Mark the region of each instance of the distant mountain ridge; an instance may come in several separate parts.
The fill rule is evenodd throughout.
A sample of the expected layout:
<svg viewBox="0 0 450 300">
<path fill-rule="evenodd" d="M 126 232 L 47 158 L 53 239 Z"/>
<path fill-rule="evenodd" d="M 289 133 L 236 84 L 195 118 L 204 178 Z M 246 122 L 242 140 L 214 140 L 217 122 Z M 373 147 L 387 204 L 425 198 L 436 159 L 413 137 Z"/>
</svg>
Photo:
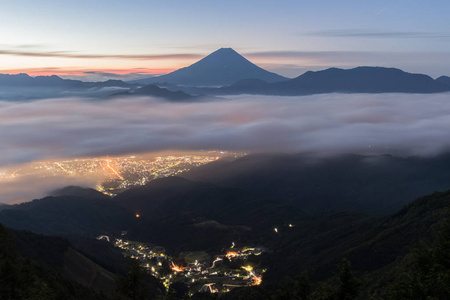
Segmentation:
<svg viewBox="0 0 450 300">
<path fill-rule="evenodd" d="M 427 75 L 408 73 L 396 68 L 372 67 L 358 67 L 351 69 L 343 70 L 345 69 L 331 68 L 326 70 L 314 72 L 310 71 L 283 84 L 279 84 L 280 87 L 289 90 L 304 92 L 320 93 L 339 92 L 362 92 L 369 93 L 392 92 L 416 92 L 420 93 L 437 92 L 449 90 L 448 88 L 437 82 Z"/>
<path fill-rule="evenodd" d="M 25 73 L 18 74 L 0 74 L 0 86 L 20 86 L 27 85 L 25 86 L 42 85 L 50 85 L 65 83 L 68 85 L 74 85 L 81 84 L 81 81 L 75 80 L 65 80 L 56 75 L 46 76 L 40 76 L 32 77 Z"/>
<path fill-rule="evenodd" d="M 278 82 L 288 80 L 288 78 L 282 76 L 265 70 L 252 63 L 231 48 L 221 48 L 195 63 L 189 66 L 165 75 L 132 81 L 129 83 L 137 83 L 144 84 L 157 83 L 164 84 L 166 83 L 184 86 L 195 86 L 199 87 L 206 86 L 225 86 L 233 84 L 244 79 L 257 79 L 269 82 Z"/>
<path fill-rule="evenodd" d="M 0 74 L 0 100 L 13 101 L 20 101 L 38 99 L 73 96 L 94 97 L 103 97 L 109 95 L 114 91 L 133 88 L 134 86 L 119 80 L 109 80 L 102 82 L 85 82 L 78 80 L 64 79 L 56 75 L 46 76 L 39 76 L 33 77 L 24 73 L 11 75 L 9 74 Z"/>
<path fill-rule="evenodd" d="M 14 87 L 18 86 L 31 87 L 47 87 L 52 88 L 83 87 L 109 87 L 113 86 L 117 87 L 130 87 L 130 85 L 120 80 L 109 80 L 102 82 L 85 82 L 80 80 L 64 79 L 56 75 L 46 76 L 37 76 L 33 77 L 25 73 L 21 73 L 19 74 L 0 74 L 0 87 Z"/>
<path fill-rule="evenodd" d="M 440 76 L 440 77 L 436 79 L 436 81 L 446 85 L 450 86 L 450 77 L 448 76 Z"/>
<path fill-rule="evenodd" d="M 450 91 L 450 77 L 443 76 L 435 80 L 428 75 L 408 73 L 396 68 L 374 67 L 356 67 L 358 68 L 347 69 L 331 68 L 320 71 L 309 71 L 293 79 L 276 83 L 266 83 L 254 81 L 242 81 L 237 84 L 214 90 L 202 91 L 206 93 L 222 95 L 227 94 L 247 94 L 280 95 L 284 96 L 305 95 L 327 93 L 430 93 L 434 93 Z"/>
<path fill-rule="evenodd" d="M 331 93 L 437 93 L 450 91 L 450 77 L 444 76 L 434 79 L 427 75 L 410 73 L 395 68 L 364 66 L 348 69 L 333 68 L 317 71 L 308 71 L 298 77 L 290 79 L 265 70 L 252 63 L 231 48 L 221 48 L 193 64 L 165 75 L 126 82 L 118 80 L 110 80 L 103 82 L 85 82 L 78 80 L 63 79 L 55 75 L 32 77 L 23 73 L 14 75 L 0 74 L 0 99 L 9 100 L 21 100 L 75 96 L 102 98 L 110 96 L 151 96 L 173 101 L 190 100 L 207 95 L 212 96 L 245 94 L 262 95 L 296 96 Z"/>
</svg>

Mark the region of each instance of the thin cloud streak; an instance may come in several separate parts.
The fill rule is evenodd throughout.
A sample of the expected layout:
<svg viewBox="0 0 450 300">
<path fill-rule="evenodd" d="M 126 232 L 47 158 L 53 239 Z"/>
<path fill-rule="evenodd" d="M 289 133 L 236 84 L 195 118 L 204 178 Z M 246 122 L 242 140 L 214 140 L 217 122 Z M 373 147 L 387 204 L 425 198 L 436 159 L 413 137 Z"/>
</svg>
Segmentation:
<svg viewBox="0 0 450 300">
<path fill-rule="evenodd" d="M 350 29 L 338 29 L 336 30 L 331 30 L 315 31 L 306 33 L 303 35 L 323 37 L 350 38 L 418 38 L 422 39 L 437 38 L 450 38 L 450 33 L 424 32 L 398 31 L 380 31 L 372 30 Z"/>
<path fill-rule="evenodd" d="M 326 60 L 335 61 L 341 59 L 350 60 L 369 59 L 398 59 L 404 57 L 408 59 L 420 58 L 425 56 L 448 55 L 446 52 L 417 52 L 413 53 L 409 52 L 392 52 L 370 51 L 267 51 L 265 52 L 256 52 L 246 53 L 245 55 L 249 57 L 258 58 L 283 59 L 295 59 L 318 60 L 324 61 Z"/>
<path fill-rule="evenodd" d="M 145 60 L 175 59 L 199 59 L 205 55 L 199 54 L 191 54 L 187 53 L 181 54 L 80 54 L 72 52 L 66 51 L 27 51 L 7 49 L 0 49 L 0 55 L 8 55 L 30 57 L 44 57 L 63 58 L 86 59 L 122 59 Z"/>
<path fill-rule="evenodd" d="M 154 69 L 142 68 L 120 69 L 97 69 L 97 70 L 66 67 L 49 67 L 45 68 L 32 68 L 10 69 L 6 69 L 0 70 L 0 73 L 7 74 L 16 74 L 25 73 L 31 76 L 45 76 L 56 75 L 66 79 L 72 79 L 86 81 L 105 81 L 111 79 L 117 79 L 125 81 L 163 75 L 174 71 L 174 69 Z"/>
</svg>

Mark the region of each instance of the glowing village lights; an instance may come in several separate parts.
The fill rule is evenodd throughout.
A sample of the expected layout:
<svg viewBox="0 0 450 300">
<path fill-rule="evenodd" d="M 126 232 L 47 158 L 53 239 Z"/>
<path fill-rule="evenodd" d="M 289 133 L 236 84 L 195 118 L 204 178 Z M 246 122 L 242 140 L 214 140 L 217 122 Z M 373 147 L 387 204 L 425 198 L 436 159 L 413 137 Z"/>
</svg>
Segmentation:
<svg viewBox="0 0 450 300">
<path fill-rule="evenodd" d="M 229 259 L 233 258 L 238 256 L 238 253 L 233 251 L 229 251 L 228 253 L 227 251 L 226 257 Z"/>
<path fill-rule="evenodd" d="M 179 273 L 177 272 L 181 272 L 185 269 L 183 267 L 175 265 L 172 261 L 171 266 L 172 264 L 171 268 L 174 272 Z"/>
<path fill-rule="evenodd" d="M 114 244 L 124 250 L 127 256 L 141 261 L 143 267 L 154 276 L 162 280 L 167 289 L 173 281 L 181 278 L 190 284 L 194 283 L 207 284 L 203 291 L 212 292 L 224 292 L 231 289 L 226 287 L 250 286 L 260 285 L 262 282 L 262 274 L 265 270 L 256 271 L 252 265 L 248 263 L 244 265 L 240 264 L 247 259 L 249 255 L 256 255 L 261 254 L 264 250 L 259 247 L 250 247 L 236 248 L 225 253 L 217 255 L 214 259 L 211 266 L 207 265 L 209 260 L 196 260 L 184 266 L 178 265 L 168 256 L 159 250 L 151 249 L 151 246 L 143 243 L 118 239 L 114 239 Z M 217 269 L 216 263 L 225 259 L 226 257 L 233 261 L 236 258 L 242 258 L 235 269 L 230 272 L 222 272 Z M 225 283 L 229 280 L 229 284 L 224 284 L 220 291 L 216 285 L 217 277 L 211 277 L 219 275 L 225 276 Z M 163 275 L 159 272 L 159 268 L 162 267 L 164 262 L 167 262 L 171 272 L 168 274 Z M 240 269 L 245 270 L 245 273 L 238 270 Z"/>
<path fill-rule="evenodd" d="M 251 272 L 253 270 L 252 266 L 248 265 L 249 266 L 242 266 L 241 268 L 249 272 Z"/>
</svg>

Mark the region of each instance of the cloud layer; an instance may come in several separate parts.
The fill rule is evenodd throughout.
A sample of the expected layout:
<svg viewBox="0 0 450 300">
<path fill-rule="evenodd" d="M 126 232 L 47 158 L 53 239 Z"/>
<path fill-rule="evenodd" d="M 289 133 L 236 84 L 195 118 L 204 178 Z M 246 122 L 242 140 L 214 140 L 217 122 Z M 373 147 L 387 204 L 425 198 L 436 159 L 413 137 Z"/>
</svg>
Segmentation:
<svg viewBox="0 0 450 300">
<path fill-rule="evenodd" d="M 450 149 L 450 94 L 327 94 L 301 97 L 238 96 L 208 102 L 186 103 L 170 103 L 150 98 L 125 98 L 108 101 L 75 98 L 53 99 L 22 103 L 0 102 L 0 168 L 11 165 L 48 159 L 126 154 L 174 149 L 185 150 L 203 150 L 210 149 L 250 151 L 311 152 L 321 155 L 330 155 L 350 152 L 364 154 L 433 155 Z M 34 199 L 46 195 L 50 190 L 68 185 L 96 186 L 98 178 L 36 178 L 22 177 L 6 182 L 0 182 L 0 202 L 14 202 Z"/>
<path fill-rule="evenodd" d="M 13 204 L 42 198 L 48 195 L 53 191 L 59 188 L 71 185 L 74 185 L 86 187 L 94 187 L 98 182 L 98 178 L 92 177 L 91 178 L 71 176 L 53 176 L 49 177 L 33 176 L 24 176 L 9 180 L 4 182 L 0 181 L 0 203 L 4 203 Z"/>
<path fill-rule="evenodd" d="M 341 152 L 421 154 L 428 155 L 447 149 L 450 144 L 450 109 L 449 94 L 416 95 L 410 94 L 328 94 L 302 97 L 282 97 L 242 96 L 208 102 L 194 103 L 170 103 L 150 98 L 126 98 L 107 101 L 71 98 L 45 100 L 21 103 L 0 102 L 0 166 L 60 157 L 96 156 L 155 151 L 170 149 L 214 149 L 256 151 L 310 151 L 322 154 Z"/>
</svg>

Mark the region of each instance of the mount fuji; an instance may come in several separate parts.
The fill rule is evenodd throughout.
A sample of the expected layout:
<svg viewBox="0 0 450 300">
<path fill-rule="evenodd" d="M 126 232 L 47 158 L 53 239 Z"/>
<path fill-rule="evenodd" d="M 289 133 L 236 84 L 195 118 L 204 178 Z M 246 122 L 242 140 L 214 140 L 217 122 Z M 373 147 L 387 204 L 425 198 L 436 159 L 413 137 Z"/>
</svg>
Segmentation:
<svg viewBox="0 0 450 300">
<path fill-rule="evenodd" d="M 231 48 L 221 48 L 188 67 L 182 68 L 168 74 L 160 76 L 132 81 L 129 83 L 148 84 L 154 83 L 196 87 L 209 87 L 228 86 L 245 79 L 255 79 L 264 81 L 270 83 L 279 82 L 288 80 L 289 79 L 279 75 L 265 70 L 252 63 Z"/>
</svg>

